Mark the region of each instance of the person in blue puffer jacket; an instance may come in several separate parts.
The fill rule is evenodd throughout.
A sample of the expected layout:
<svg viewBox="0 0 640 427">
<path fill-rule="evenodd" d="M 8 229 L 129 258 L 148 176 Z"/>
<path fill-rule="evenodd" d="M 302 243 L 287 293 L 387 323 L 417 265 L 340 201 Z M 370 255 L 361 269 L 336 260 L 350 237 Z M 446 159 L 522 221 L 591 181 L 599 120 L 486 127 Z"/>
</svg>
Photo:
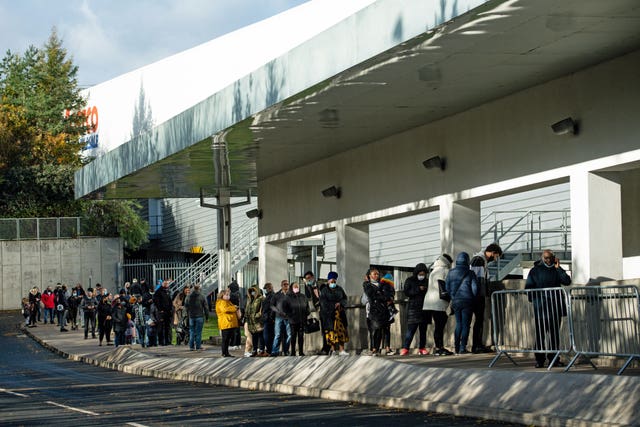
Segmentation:
<svg viewBox="0 0 640 427">
<path fill-rule="evenodd" d="M 445 287 L 452 299 L 452 308 L 454 312 L 456 320 L 455 337 L 455 350 L 456 354 L 465 354 L 469 352 L 466 348 L 468 340 L 473 310 L 473 299 L 478 293 L 478 285 L 477 278 L 474 272 L 470 270 L 470 258 L 469 254 L 465 252 L 461 252 L 456 259 L 456 266 L 448 272 L 445 282 Z"/>
</svg>

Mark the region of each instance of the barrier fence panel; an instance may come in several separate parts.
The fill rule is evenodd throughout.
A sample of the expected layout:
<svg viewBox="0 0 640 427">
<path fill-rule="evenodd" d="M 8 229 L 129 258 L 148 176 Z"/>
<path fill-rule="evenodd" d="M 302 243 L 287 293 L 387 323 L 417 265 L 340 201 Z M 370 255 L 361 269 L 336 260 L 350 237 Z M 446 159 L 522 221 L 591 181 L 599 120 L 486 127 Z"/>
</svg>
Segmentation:
<svg viewBox="0 0 640 427">
<path fill-rule="evenodd" d="M 638 289 L 634 286 L 624 285 L 602 287 L 598 286 L 578 287 L 569 288 L 569 293 L 571 301 L 571 314 L 570 318 L 573 334 L 575 355 L 568 365 L 566 370 L 570 369 L 579 356 L 591 357 L 596 356 L 609 356 L 626 357 L 627 361 L 618 372 L 619 376 L 634 359 L 640 359 L 640 305 Z"/>
<path fill-rule="evenodd" d="M 567 294 L 563 288 L 547 288 L 531 290 L 506 290 L 494 292 L 491 297 L 493 330 L 493 337 L 496 347 L 497 353 L 488 367 L 493 367 L 501 355 L 508 357 L 513 363 L 517 364 L 510 355 L 516 353 L 546 353 L 546 357 L 551 359 L 548 370 L 556 364 L 560 355 L 568 353 L 572 350 L 569 324 L 566 317 L 569 309 Z"/>
</svg>

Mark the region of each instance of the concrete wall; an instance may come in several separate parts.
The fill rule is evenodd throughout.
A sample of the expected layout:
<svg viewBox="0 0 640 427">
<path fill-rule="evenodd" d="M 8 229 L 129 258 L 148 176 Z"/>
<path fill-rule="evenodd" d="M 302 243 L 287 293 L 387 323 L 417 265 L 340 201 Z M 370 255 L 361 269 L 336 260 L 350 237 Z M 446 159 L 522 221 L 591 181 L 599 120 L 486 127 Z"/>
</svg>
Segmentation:
<svg viewBox="0 0 640 427">
<path fill-rule="evenodd" d="M 77 239 L 7 241 L 0 241 L 0 273 L 1 283 L 0 310 L 20 309 L 20 300 L 35 285 L 41 290 L 49 285 L 54 285 L 59 282 L 69 285 L 80 283 L 86 288 L 97 283 L 105 284 L 109 288 L 115 288 L 117 277 L 117 264 L 123 260 L 123 252 L 121 240 L 117 238 L 83 238 Z"/>
<path fill-rule="evenodd" d="M 617 162 L 637 162 L 640 137 L 640 124 L 635 118 L 640 90 L 636 73 L 640 66 L 640 51 L 613 60 L 488 103 L 450 117 L 266 179 L 259 182 L 260 205 L 264 215 L 260 223 L 260 236 L 270 236 L 269 240 L 287 239 L 291 235 L 332 227 L 339 218 L 368 221 L 383 220 L 384 213 L 377 219 L 366 215 L 402 205 L 402 215 L 433 209 L 439 196 L 451 194 L 462 199 L 472 197 L 485 199 L 523 190 L 567 181 L 574 168 L 589 170 L 608 167 Z M 579 136 L 558 136 L 551 133 L 550 124 L 569 116 L 580 119 L 581 129 Z M 447 171 L 424 170 L 421 161 L 435 155 L 447 157 Z M 342 186 L 341 199 L 322 198 L 319 191 L 332 185 Z M 395 162 L 404 166 L 395 170 L 393 174 L 381 173 L 379 168 L 387 163 L 391 154 Z M 305 206 L 305 209 L 291 210 L 292 205 Z M 627 195 L 638 201 L 638 193 Z M 316 171 L 328 171 L 320 175 Z"/>
</svg>

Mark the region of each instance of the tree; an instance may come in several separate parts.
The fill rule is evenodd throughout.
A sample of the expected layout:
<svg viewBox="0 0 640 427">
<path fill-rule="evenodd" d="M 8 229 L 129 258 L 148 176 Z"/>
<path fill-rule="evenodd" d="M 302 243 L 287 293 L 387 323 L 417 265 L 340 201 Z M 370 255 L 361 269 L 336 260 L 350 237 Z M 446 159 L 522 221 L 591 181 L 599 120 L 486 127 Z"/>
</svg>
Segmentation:
<svg viewBox="0 0 640 427">
<path fill-rule="evenodd" d="M 87 204 L 84 214 L 83 221 L 83 232 L 88 235 L 98 235 L 108 237 L 122 237 L 126 248 L 133 251 L 137 250 L 140 246 L 148 241 L 149 224 L 141 219 L 138 210 L 141 209 L 141 205 L 133 201 L 113 200 L 111 201 L 96 201 Z"/>
<path fill-rule="evenodd" d="M 128 248 L 136 249 L 147 240 L 148 225 L 137 215 L 135 203 L 118 201 L 98 202 L 74 199 L 74 171 L 83 164 L 81 149 L 83 144 L 79 139 L 87 132 L 86 119 L 81 113 L 86 104 L 78 87 L 77 76 L 78 67 L 73 64 L 54 27 L 48 40 L 41 49 L 31 46 L 21 55 L 8 51 L 0 64 L 0 216 L 19 217 L 83 216 L 88 224 L 88 230 L 94 235 L 123 237 Z"/>
</svg>

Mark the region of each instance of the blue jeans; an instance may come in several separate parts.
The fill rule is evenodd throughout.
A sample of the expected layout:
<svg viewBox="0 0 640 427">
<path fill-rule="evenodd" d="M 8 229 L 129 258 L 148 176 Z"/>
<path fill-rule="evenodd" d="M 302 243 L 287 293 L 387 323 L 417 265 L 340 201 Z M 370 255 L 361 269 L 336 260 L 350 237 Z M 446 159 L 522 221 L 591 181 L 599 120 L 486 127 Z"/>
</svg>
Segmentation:
<svg viewBox="0 0 640 427">
<path fill-rule="evenodd" d="M 292 332 L 288 319 L 276 316 L 275 322 L 274 333 L 274 338 L 272 350 L 271 354 L 279 354 L 279 350 L 283 325 L 286 331 L 286 336 L 284 346 L 284 352 L 287 353 L 290 345 Z"/>
<path fill-rule="evenodd" d="M 198 317 L 194 318 L 190 317 L 189 320 L 189 334 L 190 336 L 189 341 L 189 345 L 190 349 L 200 349 L 201 345 L 202 331 L 204 323 L 204 317 Z"/>
<path fill-rule="evenodd" d="M 141 347 L 147 347 L 148 343 L 146 335 L 146 326 L 144 325 L 136 324 L 137 336 L 137 342 L 143 346 Z"/>
<path fill-rule="evenodd" d="M 52 308 L 46 308 L 45 306 L 44 311 L 44 321 L 45 325 L 49 320 L 50 323 L 54 323 L 54 309 Z"/>
<path fill-rule="evenodd" d="M 453 300 L 452 306 L 455 314 L 456 322 L 455 334 L 454 339 L 456 352 L 460 352 L 467 349 L 466 348 L 470 331 L 470 327 L 473 313 L 473 305 L 472 300 Z"/>
<path fill-rule="evenodd" d="M 421 323 L 409 324 L 404 340 L 403 349 L 409 349 L 414 337 L 416 331 L 419 329 L 419 349 L 424 349 L 426 346 L 426 337 L 427 325 L 425 321 Z"/>
</svg>

